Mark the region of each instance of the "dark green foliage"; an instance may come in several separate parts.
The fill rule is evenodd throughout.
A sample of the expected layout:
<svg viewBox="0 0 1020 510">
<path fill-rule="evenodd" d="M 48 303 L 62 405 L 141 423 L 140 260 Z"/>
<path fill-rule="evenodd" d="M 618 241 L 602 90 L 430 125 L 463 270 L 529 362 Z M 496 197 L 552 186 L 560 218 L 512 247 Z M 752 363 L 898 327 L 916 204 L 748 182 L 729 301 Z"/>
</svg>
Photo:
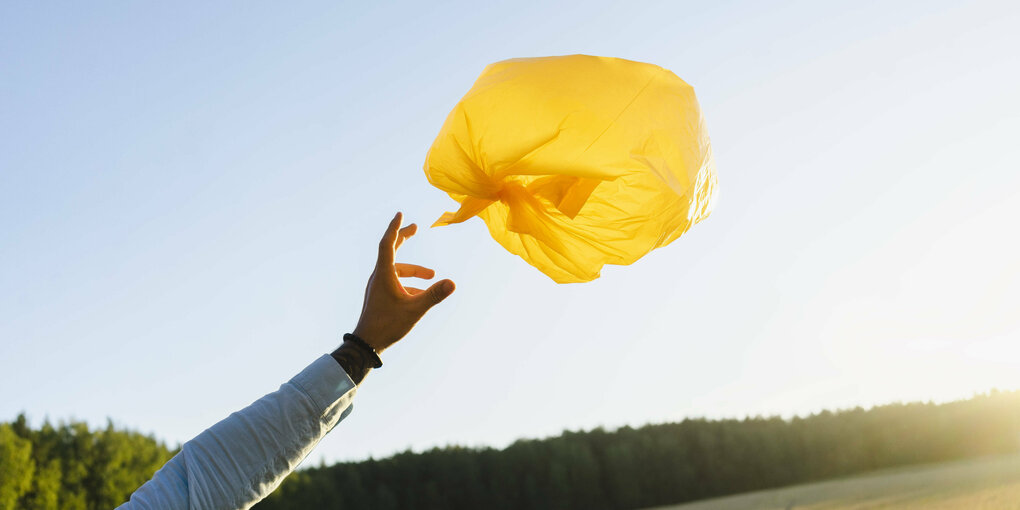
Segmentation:
<svg viewBox="0 0 1020 510">
<path fill-rule="evenodd" d="M 255 507 L 261 510 L 321 508 L 352 509 L 582 509 L 589 510 L 642 508 L 847 475 L 882 468 L 1020 451 L 1020 392 L 995 392 L 968 400 L 939 405 L 929 403 L 895 404 L 872 408 L 820 413 L 803 419 L 751 418 L 740 420 L 689 419 L 682 422 L 606 431 L 572 432 L 544 440 L 520 440 L 502 450 L 446 447 L 420 453 L 404 452 L 389 458 L 303 470 L 288 478 L 274 494 Z"/>
<path fill-rule="evenodd" d="M 22 414 L 11 424 L 0 424 L 0 509 L 34 509 L 88 510 L 113 508 L 126 501 L 133 491 L 152 476 L 174 453 L 152 437 L 115 429 L 110 422 L 104 429 L 90 430 L 86 424 L 78 422 L 62 423 L 55 427 L 46 421 L 37 431 L 30 428 Z"/>
<path fill-rule="evenodd" d="M 820 413 L 803 419 L 751 418 L 740 420 L 690 420 L 613 431 L 565 432 L 562 436 L 540 440 L 520 440 L 504 449 L 447 447 L 419 453 L 405 452 L 388 458 L 307 469 L 292 474 L 258 509 L 493 509 L 623 509 L 647 507 L 847 475 L 881 468 L 1014 452 L 1020 448 L 1020 392 L 995 392 L 968 400 L 939 405 L 919 403 Z M 21 415 L 14 422 L 0 425 L 0 509 L 107 509 L 119 505 L 175 453 L 150 436 L 116 429 L 111 425 L 91 431 L 84 423 L 43 424 L 33 431 Z"/>
</svg>

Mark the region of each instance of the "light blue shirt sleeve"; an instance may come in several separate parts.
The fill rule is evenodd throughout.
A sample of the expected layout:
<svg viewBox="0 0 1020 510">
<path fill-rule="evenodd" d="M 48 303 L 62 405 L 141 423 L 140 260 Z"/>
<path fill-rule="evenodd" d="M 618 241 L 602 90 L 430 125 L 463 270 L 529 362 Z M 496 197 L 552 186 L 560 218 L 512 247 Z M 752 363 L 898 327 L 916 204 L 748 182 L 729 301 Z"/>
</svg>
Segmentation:
<svg viewBox="0 0 1020 510">
<path fill-rule="evenodd" d="M 331 356 L 325 354 L 275 391 L 265 396 L 207 429 L 183 445 L 182 450 L 162 467 L 152 478 L 133 493 L 129 501 L 117 508 L 126 510 L 159 509 L 247 509 L 271 493 L 300 463 L 332 428 L 350 413 L 356 386 L 347 374 Z"/>
</svg>

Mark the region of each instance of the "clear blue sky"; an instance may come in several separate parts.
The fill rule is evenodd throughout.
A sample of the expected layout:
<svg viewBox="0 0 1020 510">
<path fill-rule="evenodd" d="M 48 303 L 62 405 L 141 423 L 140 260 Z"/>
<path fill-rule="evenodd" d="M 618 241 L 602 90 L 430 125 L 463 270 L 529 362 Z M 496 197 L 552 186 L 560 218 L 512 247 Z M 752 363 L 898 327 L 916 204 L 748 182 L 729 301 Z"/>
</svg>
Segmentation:
<svg viewBox="0 0 1020 510">
<path fill-rule="evenodd" d="M 378 236 L 396 209 L 424 227 L 456 204 L 425 181 L 422 160 L 447 113 L 487 63 L 512 57 L 584 53 L 648 61 L 670 69 L 695 86 L 706 116 L 719 170 L 721 195 L 714 215 L 676 242 L 628 267 L 610 267 L 593 283 L 559 286 L 494 243 L 479 220 L 422 232 L 401 250 L 399 260 L 429 265 L 458 283 L 458 291 L 386 355 L 386 366 L 368 377 L 349 419 L 321 445 L 312 462 L 363 458 L 451 443 L 494 446 L 569 429 L 634 425 L 681 418 L 810 413 L 819 409 L 918 399 L 947 400 L 997 388 L 1020 388 L 1020 93 L 1020 9 L 1012 2 L 584 2 L 571 3 L 293 3 L 9 2 L 0 7 L 0 420 L 25 411 L 32 420 L 78 418 L 100 426 L 107 418 L 176 443 L 267 392 L 335 344 L 355 324 Z"/>
</svg>

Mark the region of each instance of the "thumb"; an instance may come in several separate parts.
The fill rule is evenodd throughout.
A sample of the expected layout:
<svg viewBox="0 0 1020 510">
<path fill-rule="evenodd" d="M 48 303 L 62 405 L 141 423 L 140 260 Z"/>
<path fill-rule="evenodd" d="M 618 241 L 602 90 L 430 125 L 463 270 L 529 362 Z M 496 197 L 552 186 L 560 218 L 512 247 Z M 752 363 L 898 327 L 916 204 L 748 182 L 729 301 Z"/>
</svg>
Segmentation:
<svg viewBox="0 0 1020 510">
<path fill-rule="evenodd" d="M 454 292 L 456 286 L 452 280 L 446 279 L 438 282 L 432 285 L 425 291 L 415 296 L 415 298 L 418 302 L 419 306 L 423 309 L 423 313 L 445 299 Z"/>
</svg>

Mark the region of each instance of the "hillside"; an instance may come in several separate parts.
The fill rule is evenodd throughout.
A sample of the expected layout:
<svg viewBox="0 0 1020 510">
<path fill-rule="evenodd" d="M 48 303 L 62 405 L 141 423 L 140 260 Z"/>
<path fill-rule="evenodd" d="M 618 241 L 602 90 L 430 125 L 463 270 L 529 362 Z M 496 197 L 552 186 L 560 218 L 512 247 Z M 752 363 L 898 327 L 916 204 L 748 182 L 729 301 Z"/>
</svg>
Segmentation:
<svg viewBox="0 0 1020 510">
<path fill-rule="evenodd" d="M 856 474 L 877 469 L 1017 452 L 1020 447 L 1020 392 L 995 392 L 967 400 L 941 404 L 921 403 L 885 405 L 866 410 L 860 408 L 785 420 L 776 417 L 735 420 L 692 420 L 611 431 L 566 432 L 555 438 L 519 441 L 502 450 L 447 447 L 419 453 L 405 452 L 389 458 L 307 469 L 291 476 L 272 496 L 256 507 L 262 510 L 310 508 L 493 509 L 541 508 L 560 509 L 625 509 L 670 504 Z"/>
<path fill-rule="evenodd" d="M 261 510 L 321 508 L 364 509 L 622 509 L 653 507 L 829 479 L 884 469 L 992 455 L 1014 454 L 1020 451 L 1020 392 L 996 392 L 946 404 L 911 403 L 829 412 L 788 420 L 776 417 L 721 420 L 695 419 L 607 431 L 566 432 L 554 438 L 521 440 L 503 449 L 448 447 L 418 453 L 406 452 L 386 458 L 301 470 L 291 475 L 275 493 L 255 507 Z M 95 430 L 80 422 L 45 424 L 34 430 L 21 415 L 13 422 L 0 424 L 0 509 L 75 509 L 110 508 L 123 501 L 175 452 L 153 437 L 117 429 L 111 424 Z"/>
</svg>

